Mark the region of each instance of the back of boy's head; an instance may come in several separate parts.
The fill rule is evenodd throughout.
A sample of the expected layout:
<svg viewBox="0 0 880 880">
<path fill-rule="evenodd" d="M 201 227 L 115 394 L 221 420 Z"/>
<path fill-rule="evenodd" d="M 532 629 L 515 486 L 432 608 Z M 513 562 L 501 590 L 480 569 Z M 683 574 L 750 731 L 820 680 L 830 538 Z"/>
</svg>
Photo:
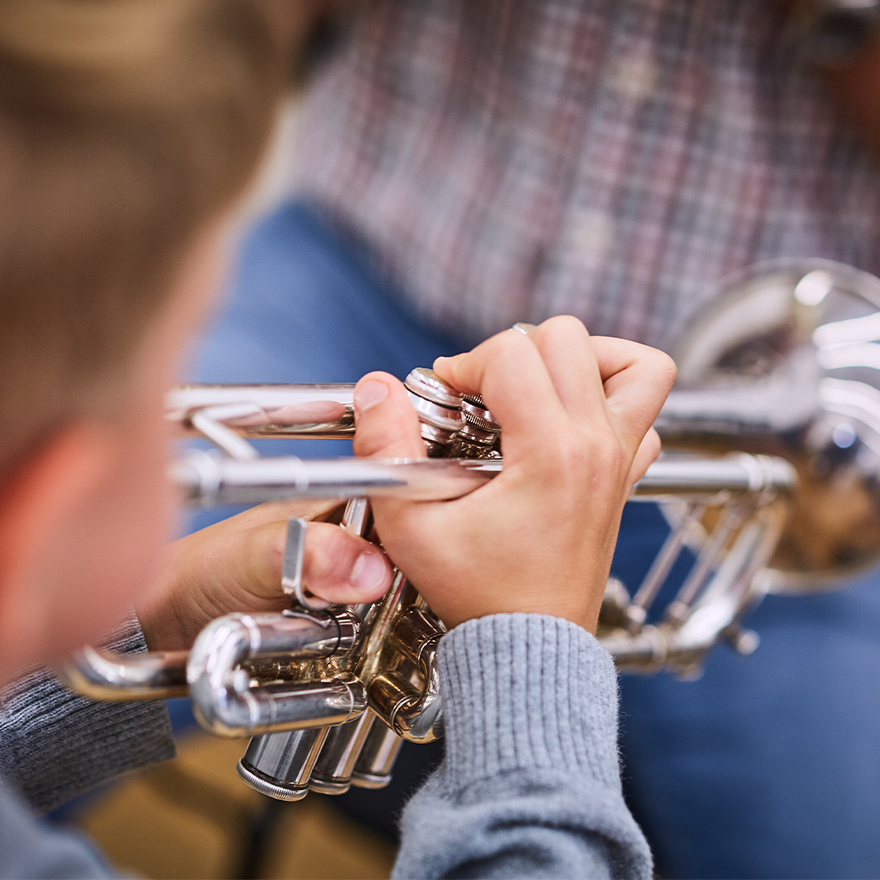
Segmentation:
<svg viewBox="0 0 880 880">
<path fill-rule="evenodd" d="M 121 389 L 114 387 L 150 321 L 157 314 L 198 231 L 230 205 L 250 177 L 268 137 L 281 80 L 276 47 L 257 0 L 1 0 L 0 5 L 0 480 L 42 435 L 77 415 L 111 410 Z"/>
</svg>

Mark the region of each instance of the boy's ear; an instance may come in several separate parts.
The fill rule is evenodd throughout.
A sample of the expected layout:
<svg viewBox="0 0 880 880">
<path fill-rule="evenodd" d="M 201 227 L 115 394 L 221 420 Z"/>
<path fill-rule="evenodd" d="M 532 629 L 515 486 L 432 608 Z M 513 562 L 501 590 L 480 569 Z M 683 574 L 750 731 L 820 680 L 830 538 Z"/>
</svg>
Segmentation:
<svg viewBox="0 0 880 880">
<path fill-rule="evenodd" d="M 63 579 L 64 564 L 58 544 L 64 545 L 62 538 L 82 508 L 82 503 L 100 481 L 110 463 L 111 447 L 108 431 L 96 422 L 77 422 L 56 431 L 26 455 L 0 485 L 0 680 L 16 667 L 28 662 L 44 649 L 47 615 L 51 613 L 52 588 L 61 586 L 56 579 Z"/>
</svg>

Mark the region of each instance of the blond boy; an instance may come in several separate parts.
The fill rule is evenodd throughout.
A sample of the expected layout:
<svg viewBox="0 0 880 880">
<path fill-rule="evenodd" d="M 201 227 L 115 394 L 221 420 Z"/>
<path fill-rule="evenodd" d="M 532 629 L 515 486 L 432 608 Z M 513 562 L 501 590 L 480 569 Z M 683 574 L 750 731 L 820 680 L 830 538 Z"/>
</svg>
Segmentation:
<svg viewBox="0 0 880 880">
<path fill-rule="evenodd" d="M 126 635 L 155 649 L 187 647 L 206 620 L 225 611 L 274 609 L 284 603 L 277 585 L 281 537 L 278 507 L 263 508 L 179 543 L 162 561 L 171 508 L 162 402 L 189 336 L 204 317 L 219 281 L 234 202 L 254 169 L 269 131 L 280 82 L 277 55 L 258 4 L 238 0 L 5 0 L 0 6 L 0 329 L 0 680 L 10 683 L 26 667 L 50 661 L 88 641 L 100 639 L 135 606 L 139 616 Z M 643 839 L 622 804 L 615 741 L 616 696 L 612 664 L 592 638 L 623 501 L 659 447 L 650 427 L 674 374 L 666 356 L 619 340 L 591 340 L 578 320 L 556 317 L 529 334 L 501 333 L 468 354 L 436 363 L 437 372 L 461 390 L 482 393 L 504 427 L 505 471 L 492 484 L 462 500 L 443 504 L 376 504 L 377 525 L 389 556 L 411 576 L 448 627 L 440 658 L 450 732 L 446 762 L 407 811 L 399 871 L 402 875 L 647 874 L 651 865 Z M 110 869 L 82 843 L 38 825 L 15 794 L 0 789 L 0 873 L 12 876 L 104 876 Z M 391 569 L 378 550 L 327 525 L 312 522 L 307 541 L 309 587 L 335 601 L 364 601 L 382 594 Z M 105 758 L 97 777 L 121 770 L 138 733 L 152 740 L 135 761 L 166 756 L 168 743 L 161 716 L 94 707 L 70 711 L 51 739 L 74 742 L 86 755 L 96 742 Z M 398 382 L 373 373 L 357 386 L 357 452 L 364 455 L 423 456 L 415 417 Z M 18 688 L 15 699 L 38 718 L 50 684 Z"/>
</svg>

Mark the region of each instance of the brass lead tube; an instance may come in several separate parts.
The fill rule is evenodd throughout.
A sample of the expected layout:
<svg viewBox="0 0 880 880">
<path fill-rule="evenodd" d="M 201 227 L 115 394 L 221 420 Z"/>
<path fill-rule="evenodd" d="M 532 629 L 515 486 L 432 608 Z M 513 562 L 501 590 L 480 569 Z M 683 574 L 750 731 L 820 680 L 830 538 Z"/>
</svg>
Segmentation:
<svg viewBox="0 0 880 880">
<path fill-rule="evenodd" d="M 259 503 L 269 500 L 289 500 L 299 498 L 347 499 L 362 496 L 390 496 L 415 500 L 445 500 L 460 497 L 483 485 L 500 471 L 500 462 L 425 459 L 388 461 L 365 459 L 304 460 L 293 456 L 247 460 L 218 457 L 214 452 L 190 451 L 171 465 L 170 476 L 188 502 L 208 506 Z"/>
</svg>

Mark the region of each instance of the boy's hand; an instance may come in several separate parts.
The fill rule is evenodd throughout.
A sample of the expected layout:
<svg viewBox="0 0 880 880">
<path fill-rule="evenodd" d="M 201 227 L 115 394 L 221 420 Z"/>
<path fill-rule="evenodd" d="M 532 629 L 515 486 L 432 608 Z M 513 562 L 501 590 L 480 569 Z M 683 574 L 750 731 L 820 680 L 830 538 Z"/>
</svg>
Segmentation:
<svg viewBox="0 0 880 880">
<path fill-rule="evenodd" d="M 316 521 L 328 515 L 339 503 L 301 502 L 270 502 L 184 537 L 169 546 L 158 583 L 148 599 L 136 609 L 150 650 L 189 649 L 200 630 L 214 618 L 232 612 L 274 612 L 290 606 L 290 597 L 282 593 L 281 576 L 288 516 L 299 516 L 310 520 L 306 535 L 303 578 L 312 594 L 333 603 L 354 604 L 371 601 L 385 593 L 391 584 L 391 566 L 382 552 L 364 539 L 357 538 L 335 524 Z"/>
<path fill-rule="evenodd" d="M 462 392 L 479 393 L 502 428 L 504 471 L 486 486 L 458 500 L 438 503 L 376 499 L 373 506 L 378 531 L 388 555 L 411 579 L 438 616 L 450 627 L 469 619 L 502 612 L 541 613 L 564 617 L 594 633 L 623 507 L 631 488 L 660 451 L 659 439 L 651 426 L 674 381 L 675 366 L 665 353 L 614 338 L 590 338 L 581 321 L 559 316 L 540 325 L 528 335 L 509 330 L 494 336 L 469 353 L 435 362 L 434 370 Z M 372 373 L 360 380 L 355 395 L 357 455 L 384 457 L 422 457 L 425 453 L 415 414 L 400 383 L 386 374 Z"/>
</svg>

